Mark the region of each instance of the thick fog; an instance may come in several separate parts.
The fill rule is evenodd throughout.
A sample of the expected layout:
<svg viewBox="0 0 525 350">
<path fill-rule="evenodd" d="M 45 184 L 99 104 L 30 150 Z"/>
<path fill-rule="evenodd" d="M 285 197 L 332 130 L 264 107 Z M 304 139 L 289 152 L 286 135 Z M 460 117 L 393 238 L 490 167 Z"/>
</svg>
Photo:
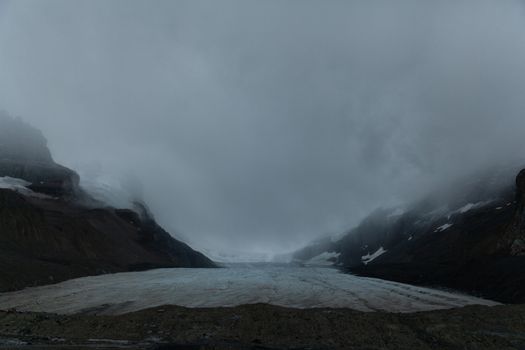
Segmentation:
<svg viewBox="0 0 525 350">
<path fill-rule="evenodd" d="M 160 223 L 197 248 L 258 253 L 277 253 L 291 250 L 316 237 L 348 229 L 372 209 L 407 201 L 435 186 L 486 165 L 521 157 L 525 144 L 525 7 L 522 1 L 429 1 L 292 1 L 214 1 L 110 1 L 0 0 L 0 108 L 31 123 L 45 133 L 55 160 L 80 172 L 88 182 L 123 181 L 122 187 L 143 196 Z"/>
</svg>

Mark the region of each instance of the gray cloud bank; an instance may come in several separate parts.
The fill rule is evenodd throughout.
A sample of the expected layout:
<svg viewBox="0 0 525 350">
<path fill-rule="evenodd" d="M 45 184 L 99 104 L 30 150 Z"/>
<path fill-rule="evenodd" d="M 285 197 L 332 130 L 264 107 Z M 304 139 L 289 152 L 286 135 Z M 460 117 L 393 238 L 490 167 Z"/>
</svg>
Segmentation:
<svg viewBox="0 0 525 350">
<path fill-rule="evenodd" d="M 199 247 L 257 252 L 279 252 L 289 250 L 317 236 L 347 229 L 375 207 L 406 201 L 436 185 L 483 166 L 520 156 L 525 144 L 525 9 L 521 1 L 305 1 L 211 1 L 110 1 L 0 0 L 0 107 L 23 118 L 45 132 L 56 161 L 81 171 L 96 182 L 98 174 L 135 179 L 159 221 L 169 229 L 180 231 L 189 242 Z"/>
</svg>

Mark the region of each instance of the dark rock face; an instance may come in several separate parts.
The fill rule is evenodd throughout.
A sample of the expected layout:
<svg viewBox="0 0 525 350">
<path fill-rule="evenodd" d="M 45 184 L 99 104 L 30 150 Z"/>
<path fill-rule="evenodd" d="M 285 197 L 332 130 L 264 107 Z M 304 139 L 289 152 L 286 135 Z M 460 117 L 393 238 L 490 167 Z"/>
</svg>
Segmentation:
<svg viewBox="0 0 525 350">
<path fill-rule="evenodd" d="M 12 290 L 34 285 L 52 283 L 77 277 L 113 272 L 133 271 L 165 267 L 215 267 L 214 263 L 185 244 L 174 239 L 151 219 L 141 219 L 138 214 L 130 210 L 118 210 L 110 208 L 90 209 L 69 201 L 27 197 L 13 191 L 0 189 L 0 291 Z"/>
<path fill-rule="evenodd" d="M 517 198 L 521 200 L 521 201 L 525 201 L 525 169 L 524 169 L 520 171 L 516 178 Z"/>
<path fill-rule="evenodd" d="M 31 184 L 28 188 L 37 193 L 49 196 L 28 195 L 7 189 L 0 189 L 0 292 L 35 285 L 52 283 L 72 278 L 103 273 L 140 270 L 163 267 L 216 267 L 212 261 L 183 243 L 176 240 L 160 227 L 142 204 L 137 204 L 137 211 L 116 209 L 104 206 L 89 198 L 79 187 L 79 177 L 75 172 L 57 164 L 53 161 L 41 133 L 22 122 L 0 115 L 0 177 L 8 176 L 25 180 Z M 89 207 L 82 203 L 90 202 Z"/>
<path fill-rule="evenodd" d="M 515 256 L 525 256 L 525 169 L 518 174 L 516 181 L 516 209 L 512 223 L 508 229 L 505 243 L 510 245 L 510 255 Z"/>
</svg>

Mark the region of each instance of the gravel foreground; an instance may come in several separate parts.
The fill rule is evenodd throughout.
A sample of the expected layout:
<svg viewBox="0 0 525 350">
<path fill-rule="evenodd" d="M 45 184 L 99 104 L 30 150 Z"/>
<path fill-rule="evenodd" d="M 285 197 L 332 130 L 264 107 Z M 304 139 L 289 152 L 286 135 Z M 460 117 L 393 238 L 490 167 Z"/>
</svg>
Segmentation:
<svg viewBox="0 0 525 350">
<path fill-rule="evenodd" d="M 7 311 L 0 312 L 0 349 L 153 349 L 157 350 L 180 349 L 408 349 L 525 349 L 525 305 L 485 306 L 468 306 L 464 308 L 403 314 L 376 312 L 368 313 L 345 309 L 294 309 L 262 304 L 256 304 L 227 308 L 187 308 L 175 306 L 164 306 L 116 316 L 98 316 L 95 309 L 88 314 L 64 315 Z"/>
</svg>

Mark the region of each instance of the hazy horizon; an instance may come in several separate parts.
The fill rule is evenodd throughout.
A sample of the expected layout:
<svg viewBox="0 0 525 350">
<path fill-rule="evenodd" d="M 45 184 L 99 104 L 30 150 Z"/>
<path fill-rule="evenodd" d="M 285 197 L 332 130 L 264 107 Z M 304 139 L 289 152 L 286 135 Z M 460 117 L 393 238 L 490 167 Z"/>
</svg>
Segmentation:
<svg viewBox="0 0 525 350">
<path fill-rule="evenodd" d="M 319 237 L 348 230 L 373 209 L 407 202 L 433 188 L 477 169 L 523 156 L 518 153 L 525 145 L 525 7 L 523 1 L 321 1 L 134 1 L 0 0 L 0 107 L 43 131 L 55 160 L 78 171 L 87 181 L 113 184 L 144 198 L 161 225 L 198 249 L 255 254 L 285 253 Z"/>
</svg>

